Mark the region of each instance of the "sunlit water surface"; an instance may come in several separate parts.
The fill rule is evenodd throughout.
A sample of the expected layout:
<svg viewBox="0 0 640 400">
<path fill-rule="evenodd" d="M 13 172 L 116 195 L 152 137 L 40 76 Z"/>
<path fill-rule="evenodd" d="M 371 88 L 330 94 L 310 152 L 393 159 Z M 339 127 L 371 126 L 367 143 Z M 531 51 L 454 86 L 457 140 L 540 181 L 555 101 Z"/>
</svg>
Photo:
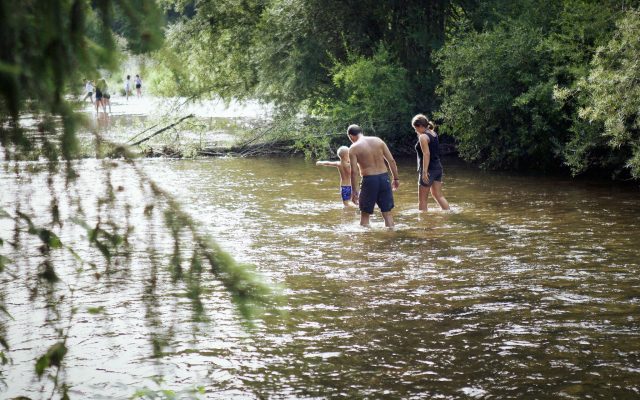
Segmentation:
<svg viewBox="0 0 640 400">
<path fill-rule="evenodd" d="M 152 359 L 149 335 L 150 323 L 139 282 L 148 274 L 144 246 L 154 228 L 137 231 L 138 260 L 125 272 L 97 280 L 90 275 L 78 279 L 90 283 L 74 296 L 82 308 L 70 332 L 66 372 L 72 398 L 127 398 L 142 387 L 171 389 L 186 397 L 192 388 L 205 387 L 199 398 L 430 398 L 453 399 L 478 398 L 640 398 L 640 194 L 636 189 L 604 184 L 480 172 L 452 160 L 445 160 L 445 192 L 453 211 L 440 212 L 432 201 L 427 214 L 417 212 L 414 160 L 400 161 L 401 187 L 395 194 L 395 231 L 386 230 L 376 210 L 370 230 L 359 227 L 356 209 L 344 209 L 339 198 L 337 172 L 297 158 L 244 159 L 221 158 L 191 161 L 143 160 L 144 169 L 164 188 L 176 195 L 195 219 L 240 261 L 252 263 L 272 282 L 285 286 L 286 316 L 267 316 L 248 329 L 215 282 L 205 300 L 210 322 L 193 324 L 188 301 L 176 296 L 178 289 L 166 284 L 159 288 L 161 297 L 172 299 L 160 307 L 162 323 L 175 326 L 175 334 L 165 358 Z M 5 277 L 5 300 L 15 319 L 7 324 L 14 365 L 5 370 L 8 386 L 2 396 L 48 397 L 44 382 L 33 378 L 34 359 L 52 343 L 54 336 L 44 325 L 45 313 L 40 302 L 29 300 L 29 289 Z M 103 178 L 99 163 L 87 161 L 81 166 L 81 190 L 92 200 L 92 183 Z M 31 183 L 20 182 L 21 197 L 37 193 L 46 186 L 44 177 L 34 177 Z M 1 186 L 18 189 L 16 177 L 4 172 Z M 0 196 L 2 207 L 13 210 L 11 189 Z M 171 250 L 167 236 L 157 236 L 155 246 Z M 93 315 L 84 311 L 87 306 L 105 306 L 104 314 Z M 46 200 L 35 201 L 34 210 L 48 206 Z M 127 185 L 126 167 L 118 178 Z M 5 241 L 12 233 L 0 230 Z M 163 381 L 155 384 L 153 377 L 163 376 Z"/>
</svg>

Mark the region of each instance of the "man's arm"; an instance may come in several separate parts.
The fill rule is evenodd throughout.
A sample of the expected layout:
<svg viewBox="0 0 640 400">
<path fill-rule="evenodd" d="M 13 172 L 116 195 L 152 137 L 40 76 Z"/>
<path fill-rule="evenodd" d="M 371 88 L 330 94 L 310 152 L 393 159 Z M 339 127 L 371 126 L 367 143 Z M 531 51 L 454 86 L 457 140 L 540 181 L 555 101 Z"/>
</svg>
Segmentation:
<svg viewBox="0 0 640 400">
<path fill-rule="evenodd" d="M 393 176 L 393 181 L 392 188 L 396 190 L 399 186 L 399 176 L 397 166 L 395 160 L 390 152 L 386 143 L 382 142 L 383 148 L 383 156 L 388 165 L 389 169 L 390 169 Z"/>
<path fill-rule="evenodd" d="M 358 179 L 359 171 L 359 167 L 357 163 L 357 159 L 356 152 L 350 149 L 349 153 L 349 157 L 351 168 L 351 177 L 352 197 L 352 201 L 357 204 L 359 197 L 359 193 L 357 190 Z"/>
</svg>

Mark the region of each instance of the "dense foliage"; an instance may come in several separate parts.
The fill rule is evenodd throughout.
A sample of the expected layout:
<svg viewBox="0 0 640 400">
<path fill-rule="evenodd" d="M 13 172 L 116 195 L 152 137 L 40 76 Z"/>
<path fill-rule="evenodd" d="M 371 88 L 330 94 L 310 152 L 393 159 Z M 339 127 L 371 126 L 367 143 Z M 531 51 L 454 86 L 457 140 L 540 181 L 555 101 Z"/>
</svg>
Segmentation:
<svg viewBox="0 0 640 400">
<path fill-rule="evenodd" d="M 628 168 L 635 179 L 640 178 L 640 67 L 638 63 L 640 52 L 640 14 L 636 12 L 629 12 L 619 21 L 613 37 L 605 44 L 599 47 L 591 63 L 588 75 L 582 78 L 578 84 L 578 89 L 583 100 L 578 113 L 582 129 L 574 129 L 575 134 L 571 143 L 567 148 L 569 155 L 568 159 L 576 170 L 584 170 L 593 165 L 609 168 L 614 167 L 619 174 L 621 168 Z"/>
<path fill-rule="evenodd" d="M 491 168 L 558 169 L 567 164 L 576 173 L 585 171 L 592 167 L 603 167 L 612 172 L 622 166 L 616 160 L 618 149 L 608 149 L 599 124 L 592 118 L 587 122 L 580 111 L 596 98 L 579 93 L 581 83 L 591 72 L 591 62 L 598 47 L 604 45 L 614 32 L 616 20 L 634 12 L 623 10 L 618 2 L 567 1 L 561 2 L 549 2 L 534 0 L 519 3 L 517 8 L 506 7 L 479 12 L 488 23 L 481 29 L 461 29 L 451 35 L 448 42 L 439 53 L 439 64 L 443 77 L 439 90 L 444 102 L 439 114 L 444 121 L 444 130 L 458 139 L 460 152 L 463 157 Z M 603 112 L 615 114 L 614 108 Z M 591 158 L 598 153 L 598 160 Z"/>
<path fill-rule="evenodd" d="M 533 162 L 550 163 L 558 150 L 554 148 L 554 136 L 561 132 L 561 119 L 558 107 L 552 100 L 553 83 L 546 79 L 551 68 L 544 52 L 541 48 L 539 29 L 515 24 L 508 26 L 499 26 L 490 31 L 480 33 L 472 32 L 464 36 L 461 44 L 454 40 L 440 52 L 443 61 L 441 67 L 444 77 L 439 93 L 443 94 L 444 102 L 440 113 L 446 121 L 444 132 L 449 132 L 459 140 L 459 151 L 463 158 L 492 167 L 506 167 L 515 168 Z"/>
<path fill-rule="evenodd" d="M 232 0 L 205 2 L 166 0 L 162 3 L 173 18 L 167 29 L 167 45 L 157 53 L 155 84 L 159 93 L 191 96 L 218 95 L 227 98 L 256 98 L 274 104 L 289 116 L 300 112 L 308 117 L 295 135 L 306 147 L 327 146 L 333 141 L 322 136 L 331 133 L 340 141 L 344 126 L 354 122 L 398 145 L 414 140 L 408 121 L 416 111 L 436 116 L 446 134 L 456 139 L 461 157 L 488 168 L 570 170 L 575 174 L 589 172 L 617 177 L 638 176 L 634 163 L 634 132 L 632 105 L 621 113 L 604 88 L 619 95 L 637 87 L 630 66 L 637 55 L 632 39 L 638 1 L 550 0 L 526 0 L 512 3 L 499 0 L 442 0 L 434 1 Z M 610 65 L 619 56 L 630 61 L 628 65 Z"/>
<path fill-rule="evenodd" d="M 444 41 L 445 20 L 459 11 L 459 5 L 468 2 L 443 0 L 429 2 L 415 1 L 398 2 L 323 0 L 260 0 L 203 2 L 164 1 L 166 8 L 181 15 L 167 29 L 167 46 L 157 54 L 159 72 L 154 79 L 160 93 L 193 96 L 216 94 L 226 99 L 239 98 L 255 98 L 272 103 L 289 115 L 301 111 L 322 121 L 331 120 L 331 130 L 343 139 L 344 127 L 353 121 L 390 139 L 398 138 L 404 140 L 409 129 L 408 118 L 416 111 L 431 111 L 438 103 L 432 93 L 438 80 L 438 73 L 432 61 L 432 51 L 440 47 Z M 325 134 L 324 130 L 306 130 L 312 134 Z"/>
</svg>

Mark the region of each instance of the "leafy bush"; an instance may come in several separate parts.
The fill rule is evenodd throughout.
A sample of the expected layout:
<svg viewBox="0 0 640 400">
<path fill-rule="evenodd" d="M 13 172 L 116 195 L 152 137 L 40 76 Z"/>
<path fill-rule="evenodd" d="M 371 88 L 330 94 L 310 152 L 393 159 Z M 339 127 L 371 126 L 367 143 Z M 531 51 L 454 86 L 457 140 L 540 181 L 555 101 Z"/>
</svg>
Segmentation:
<svg viewBox="0 0 640 400">
<path fill-rule="evenodd" d="M 350 56 L 348 61 L 344 63 L 336 61 L 332 71 L 332 80 L 336 90 L 332 96 L 326 96 L 317 101 L 313 110 L 315 114 L 328 118 L 329 122 L 336 126 L 342 126 L 342 133 L 346 132 L 346 127 L 353 122 L 362 126 L 367 133 L 379 135 L 393 140 L 398 138 L 397 128 L 399 124 L 408 123 L 410 117 L 406 111 L 411 109 L 407 95 L 408 89 L 406 71 L 383 45 L 371 57 L 357 56 Z"/>
<path fill-rule="evenodd" d="M 485 167 L 522 169 L 534 165 L 540 168 L 549 168 L 560 163 L 558 157 L 563 133 L 558 127 L 561 120 L 560 108 L 553 100 L 553 81 L 550 77 L 551 67 L 542 43 L 543 36 L 539 29 L 514 22 L 509 26 L 499 26 L 482 33 L 471 32 L 453 38 L 437 55 L 443 80 L 437 91 L 444 99 L 439 117 L 443 119 L 443 131 L 458 139 L 460 155 L 467 160 L 478 163 Z"/>
<path fill-rule="evenodd" d="M 626 167 L 634 178 L 640 178 L 640 68 L 637 55 L 640 54 L 640 12 L 633 11 L 628 13 L 619 21 L 615 34 L 606 45 L 599 48 L 592 62 L 589 76 L 581 81 L 579 87 L 586 100 L 584 106 L 580 109 L 579 114 L 583 121 L 602 128 L 594 140 L 593 133 L 589 134 L 582 131 L 575 131 L 573 139 L 574 149 L 591 145 L 591 149 L 585 153 L 595 159 L 598 164 L 603 165 L 617 164 Z M 575 171 L 581 171 L 581 166 L 577 160 L 569 158 L 570 164 Z M 608 151 L 602 151 L 603 146 L 596 146 L 591 143 L 602 143 L 603 139 L 609 147 Z"/>
</svg>

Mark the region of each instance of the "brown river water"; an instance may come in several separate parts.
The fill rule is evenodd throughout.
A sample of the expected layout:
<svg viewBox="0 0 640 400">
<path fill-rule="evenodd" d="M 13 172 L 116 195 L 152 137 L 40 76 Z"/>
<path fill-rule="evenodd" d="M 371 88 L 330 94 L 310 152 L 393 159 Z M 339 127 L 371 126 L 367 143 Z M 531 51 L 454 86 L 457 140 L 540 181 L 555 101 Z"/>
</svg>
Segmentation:
<svg viewBox="0 0 640 400">
<path fill-rule="evenodd" d="M 445 194 L 453 209 L 442 213 L 431 200 L 429 213 L 417 213 L 415 159 L 400 159 L 401 186 L 395 194 L 395 231 L 386 230 L 377 209 L 370 230 L 358 226 L 359 217 L 356 209 L 344 209 L 339 198 L 337 171 L 299 158 L 217 158 L 197 160 L 142 160 L 141 164 L 157 183 L 180 199 L 190 214 L 236 259 L 254 264 L 268 280 L 283 287 L 285 316 L 266 315 L 248 328 L 218 284 L 212 281 L 203 301 L 211 320 L 194 324 L 187 300 L 169 283 L 160 283 L 156 318 L 175 329 L 164 358 L 152 358 L 148 332 L 152 330 L 141 284 L 149 267 L 144 246 L 138 246 L 131 267 L 106 279 L 60 271 L 64 281 L 75 281 L 74 301 L 79 310 L 69 332 L 65 371 L 72 399 L 127 399 L 139 390 L 172 390 L 177 398 L 300 399 L 343 398 L 435 399 L 531 399 L 640 398 L 640 191 L 636 188 L 596 182 L 478 171 L 455 160 L 445 159 Z M 30 296 L 31 281 L 10 278 L 4 273 L 2 295 L 13 320 L 4 319 L 13 364 L 1 367 L 7 385 L 0 387 L 0 397 L 50 398 L 51 383 L 35 377 L 34 362 L 55 340 L 55 334 L 44 323 L 50 316 L 40 299 Z M 11 213 L 15 202 L 30 196 L 35 214 L 48 204 L 47 197 L 38 195 L 47 185 L 43 174 L 22 181 L 5 171 L 0 176 L 0 205 Z M 96 202 L 92 183 L 102 178 L 101 164 L 88 160 L 80 163 L 79 191 L 88 204 Z M 120 166 L 113 177 L 127 187 L 128 167 Z M 171 242 L 160 234 L 154 239 L 157 248 L 170 250 Z M 135 244 L 149 242 L 149 231 L 139 229 Z M 36 261 L 21 257 L 20 271 L 33 269 Z M 0 237 L 7 240 L 12 234 L 6 222 L 0 225 Z M 101 315 L 85 312 L 88 306 L 105 307 Z M 72 242 L 74 233 L 60 238 Z M 10 256 L 6 242 L 1 252 Z"/>
</svg>

